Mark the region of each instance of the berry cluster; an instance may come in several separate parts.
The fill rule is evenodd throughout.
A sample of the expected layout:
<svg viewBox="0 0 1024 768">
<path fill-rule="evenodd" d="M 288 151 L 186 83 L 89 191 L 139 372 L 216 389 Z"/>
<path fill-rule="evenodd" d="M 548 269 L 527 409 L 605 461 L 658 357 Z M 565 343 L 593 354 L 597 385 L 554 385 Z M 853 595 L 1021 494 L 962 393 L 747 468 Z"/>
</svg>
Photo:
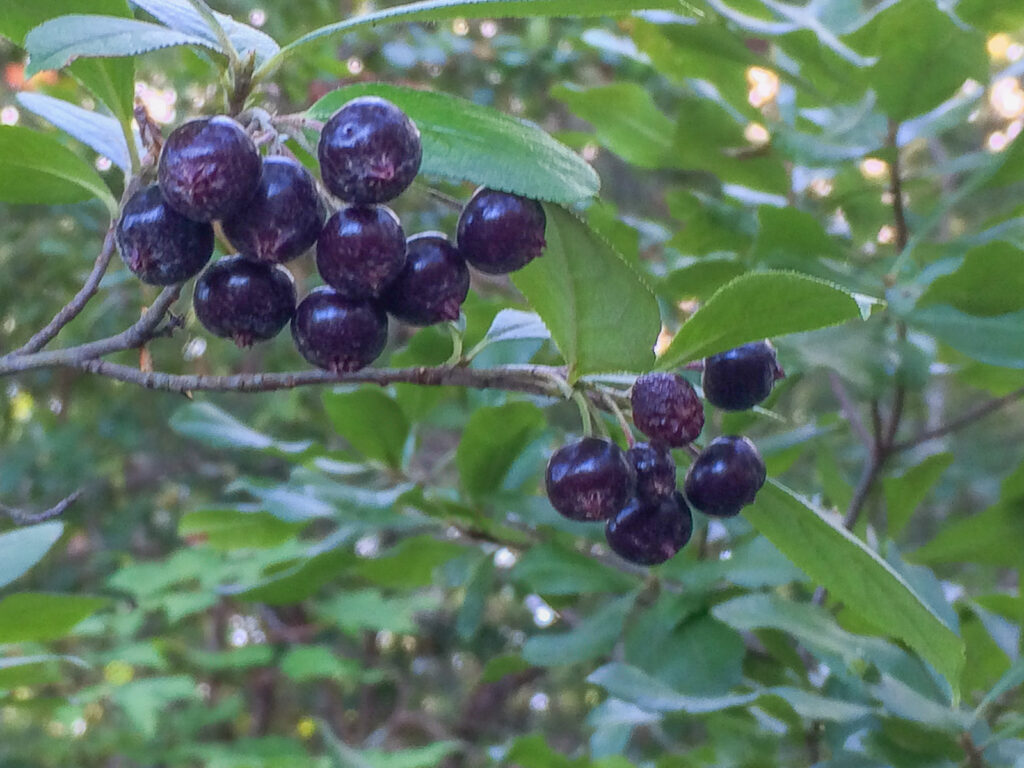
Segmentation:
<svg viewBox="0 0 1024 768">
<path fill-rule="evenodd" d="M 547 465 L 546 488 L 550 502 L 559 513 L 576 521 L 605 521 L 606 538 L 611 549 L 625 559 L 640 565 L 658 565 L 675 555 L 689 540 L 694 525 L 690 506 L 710 516 L 732 517 L 753 500 L 766 479 L 765 463 L 753 443 L 744 436 L 724 436 L 714 439 L 695 458 L 685 477 L 683 494 L 677 490 L 676 467 L 671 450 L 689 445 L 700 435 L 704 425 L 704 408 L 692 384 L 676 373 L 650 373 L 637 378 L 630 395 L 634 425 L 650 440 L 623 451 L 611 440 L 589 437 L 556 450 Z M 724 410 L 744 410 L 765 399 L 782 373 L 772 347 L 766 341 L 745 345 L 705 360 L 702 384 L 706 401 Z"/>
<path fill-rule="evenodd" d="M 198 319 L 210 332 L 245 346 L 275 337 L 290 322 L 296 349 L 313 365 L 336 372 L 352 372 L 372 363 L 382 353 L 388 337 L 388 315 L 415 326 L 457 320 L 471 283 L 468 264 L 490 275 L 515 271 L 540 255 L 545 246 L 545 213 L 537 201 L 481 187 L 460 212 L 456 246 L 442 233 L 430 232 L 407 238 L 397 215 L 384 204 L 402 193 L 418 175 L 422 157 L 420 134 L 412 120 L 394 104 L 380 98 L 362 97 L 344 104 L 323 127 L 317 152 L 324 186 L 346 204 L 325 220 L 325 203 L 311 174 L 298 162 L 286 156 L 262 156 L 242 126 L 228 117 L 201 118 L 185 123 L 172 132 L 160 152 L 158 182 L 135 193 L 125 205 L 116 232 L 119 249 L 128 268 L 147 284 L 172 285 L 192 278 L 210 261 L 214 248 L 214 220 L 237 252 L 211 265 L 197 278 L 193 302 Z M 295 281 L 283 265 L 316 245 L 316 266 L 326 285 L 315 289 L 297 304 Z"/>
</svg>

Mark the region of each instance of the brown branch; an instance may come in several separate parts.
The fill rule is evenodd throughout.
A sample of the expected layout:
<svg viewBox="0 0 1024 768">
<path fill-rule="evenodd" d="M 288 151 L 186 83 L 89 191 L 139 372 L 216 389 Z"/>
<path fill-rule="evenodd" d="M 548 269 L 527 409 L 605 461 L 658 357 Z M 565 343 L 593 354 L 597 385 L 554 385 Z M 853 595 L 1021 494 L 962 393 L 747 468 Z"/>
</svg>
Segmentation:
<svg viewBox="0 0 1024 768">
<path fill-rule="evenodd" d="M 832 391 L 841 408 L 842 414 L 863 443 L 869 447 L 873 445 L 873 441 L 863 421 L 847 391 L 839 375 L 833 371 L 829 371 L 829 378 Z"/>
<path fill-rule="evenodd" d="M 79 489 L 44 511 L 34 513 L 0 504 L 0 512 L 7 515 L 16 525 L 23 526 L 35 525 L 58 517 L 62 514 L 83 495 L 84 489 Z"/>
<path fill-rule="evenodd" d="M 114 227 L 112 225 L 106 235 L 101 249 L 94 263 L 92 270 L 80 290 L 54 317 L 46 326 L 35 334 L 21 347 L 14 351 L 12 355 L 21 355 L 38 352 L 60 333 L 60 331 L 80 313 L 88 302 L 95 294 L 102 278 L 106 272 L 115 249 Z"/>
<path fill-rule="evenodd" d="M 892 448 L 894 452 L 906 451 L 934 439 L 940 438 L 969 426 L 979 420 L 1019 400 L 1024 398 L 1024 386 L 1006 395 L 987 401 L 957 418 L 934 429 L 923 432 L 910 439 L 893 444 Z"/>
<path fill-rule="evenodd" d="M 909 230 L 906 219 L 905 210 L 905 202 L 902 187 L 902 165 L 897 138 L 899 127 L 899 122 L 890 118 L 888 125 L 887 146 L 892 149 L 892 160 L 890 168 L 890 191 L 892 198 L 893 216 L 895 228 L 895 244 L 898 253 L 902 253 L 905 249 L 909 240 Z"/>
</svg>

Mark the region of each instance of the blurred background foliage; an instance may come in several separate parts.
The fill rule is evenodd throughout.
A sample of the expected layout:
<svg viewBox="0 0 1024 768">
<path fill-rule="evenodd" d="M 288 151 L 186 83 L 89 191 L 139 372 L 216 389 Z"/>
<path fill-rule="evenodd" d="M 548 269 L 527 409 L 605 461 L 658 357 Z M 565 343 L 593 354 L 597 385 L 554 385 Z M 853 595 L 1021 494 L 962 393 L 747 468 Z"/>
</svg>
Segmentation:
<svg viewBox="0 0 1024 768">
<path fill-rule="evenodd" d="M 501 393 L 397 387 L 179 397 L 55 369 L 4 381 L 0 403 L 0 501 L 39 509 L 79 487 L 87 489 L 50 553 L 0 600 L 0 694 L 0 762 L 5 768 L 150 766 L 410 768 L 421 766 L 876 766 L 1024 766 L 1020 647 L 1023 420 L 1019 406 L 893 456 L 855 531 L 910 583 L 967 647 L 959 701 L 935 671 L 864 618 L 834 603 L 811 604 L 815 586 L 742 518 L 699 526 L 691 546 L 649 575 L 612 558 L 597 531 L 558 519 L 539 491 L 546 456 L 578 429 L 574 406 Z M 342 84 L 379 81 L 447 92 L 537 123 L 590 160 L 602 178 L 602 197 L 584 210 L 588 221 L 647 275 L 663 310 L 662 350 L 696 307 L 730 279 L 756 268 L 791 268 L 890 304 L 868 320 L 777 340 L 787 378 L 761 412 L 709 415 L 709 433 L 750 433 L 768 460 L 769 472 L 827 509 L 849 506 L 866 450 L 841 413 L 838 391 L 869 421 L 873 402 L 887 415 L 895 391 L 905 392 L 903 441 L 1024 385 L 1023 217 L 1024 10 L 1005 1 L 815 0 L 805 7 L 766 0 L 697 1 L 627 19 L 472 19 L 388 26 L 323 39 L 286 63 L 261 94 L 266 107 L 297 113 Z M 106 231 L 105 209 L 94 202 L 67 206 L 0 206 L 0 352 L 20 345 L 79 288 Z M 166 131 L 188 117 L 221 110 L 216 61 L 180 47 L 136 59 L 136 96 Z M 148 347 L 157 369 L 201 373 L 291 370 L 301 363 L 286 336 L 247 352 L 207 335 L 190 313 L 181 332 Z M 220 0 L 215 7 L 283 41 L 386 2 Z M 17 93 L 39 91 L 95 108 L 91 96 L 64 72 L 24 77 L 24 50 L 0 40 L 0 122 L 51 130 L 16 101 Z M 118 332 L 156 295 L 117 264 L 88 308 L 60 337 L 64 345 Z M 478 342 L 501 307 L 523 305 L 510 283 L 477 277 L 465 308 L 467 349 Z M 458 212 L 419 183 L 393 205 L 408 232 L 453 229 Z M 446 331 L 397 329 L 387 365 L 441 364 L 452 350 Z M 558 360 L 549 342 L 529 339 L 490 345 L 473 364 Z M 10 604 L 25 593 L 103 597 L 94 602 Z M 67 140 L 120 193 L 121 177 L 108 161 Z M 894 219 L 892 163 L 900 163 L 906 227 Z M 317 276 L 307 257 L 292 271 L 307 288 Z M 438 182 L 433 188 L 463 201 L 471 187 Z"/>
</svg>

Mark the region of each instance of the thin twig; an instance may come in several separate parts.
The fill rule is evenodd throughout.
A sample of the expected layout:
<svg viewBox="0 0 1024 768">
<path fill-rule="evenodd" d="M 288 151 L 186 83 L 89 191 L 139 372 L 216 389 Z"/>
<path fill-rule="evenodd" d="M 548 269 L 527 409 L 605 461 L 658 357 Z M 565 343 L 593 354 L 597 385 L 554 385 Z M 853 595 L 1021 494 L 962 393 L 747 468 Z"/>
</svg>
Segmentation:
<svg viewBox="0 0 1024 768">
<path fill-rule="evenodd" d="M 934 429 L 925 431 L 905 441 L 892 444 L 892 452 L 899 452 L 909 450 L 931 440 L 940 438 L 969 426 L 975 422 L 1007 406 L 1024 398 L 1024 386 L 1001 397 L 995 398 L 982 404 L 953 420 Z"/>
<path fill-rule="evenodd" d="M 20 355 L 37 352 L 46 346 L 69 323 L 82 311 L 87 303 L 95 294 L 111 260 L 115 247 L 114 228 L 112 224 L 107 233 L 91 272 L 82 287 L 67 305 L 62 308 L 46 326 L 31 337 L 23 346 L 16 350 L 11 354 Z"/>
<path fill-rule="evenodd" d="M 873 441 L 863 421 L 847 391 L 839 375 L 833 371 L 829 371 L 829 379 L 833 393 L 840 405 L 843 415 L 854 431 L 865 445 L 869 447 L 873 445 Z"/>
<path fill-rule="evenodd" d="M 58 517 L 62 514 L 83 495 L 84 489 L 78 489 L 48 509 L 34 513 L 0 504 L 0 512 L 8 516 L 16 525 L 23 526 L 35 525 Z"/>
<path fill-rule="evenodd" d="M 906 248 L 909 238 L 909 230 L 906 219 L 905 210 L 905 202 L 902 187 L 902 165 L 897 139 L 899 128 L 899 122 L 890 118 L 888 125 L 887 145 L 892 151 L 892 162 L 890 168 L 890 190 L 892 201 L 895 236 L 894 242 L 898 253 L 902 253 Z"/>
</svg>

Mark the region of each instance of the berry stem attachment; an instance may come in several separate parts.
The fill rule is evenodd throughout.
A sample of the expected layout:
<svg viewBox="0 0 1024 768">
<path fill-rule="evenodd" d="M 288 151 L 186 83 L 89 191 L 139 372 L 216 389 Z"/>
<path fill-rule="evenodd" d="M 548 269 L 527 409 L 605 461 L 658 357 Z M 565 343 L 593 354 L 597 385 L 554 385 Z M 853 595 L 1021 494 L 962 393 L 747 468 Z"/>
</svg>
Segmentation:
<svg viewBox="0 0 1024 768">
<path fill-rule="evenodd" d="M 589 405 L 583 392 L 577 390 L 573 392 L 572 397 L 576 404 L 579 410 L 583 435 L 586 437 L 592 437 L 594 433 L 594 428 L 593 421 Z"/>
<path fill-rule="evenodd" d="M 450 322 L 446 324 L 448 328 L 452 343 L 452 352 L 446 363 L 449 366 L 458 366 L 463 364 L 467 361 L 463 354 L 464 346 L 464 324 L 460 321 L 456 322 Z"/>
</svg>

